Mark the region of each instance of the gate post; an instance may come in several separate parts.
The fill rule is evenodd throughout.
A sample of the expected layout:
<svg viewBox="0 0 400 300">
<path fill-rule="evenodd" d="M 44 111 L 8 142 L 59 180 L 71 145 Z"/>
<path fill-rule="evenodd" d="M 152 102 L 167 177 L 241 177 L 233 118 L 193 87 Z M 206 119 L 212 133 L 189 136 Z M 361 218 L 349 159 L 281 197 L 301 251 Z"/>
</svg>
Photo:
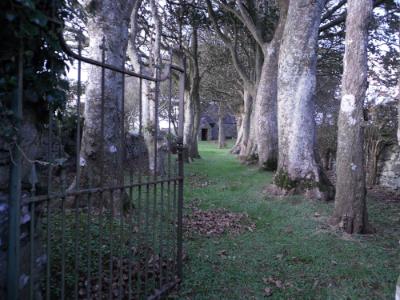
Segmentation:
<svg viewBox="0 0 400 300">
<path fill-rule="evenodd" d="M 17 137 L 16 143 L 13 147 L 11 161 L 9 187 L 9 205 L 8 216 L 9 226 L 8 231 L 9 235 L 8 240 L 7 267 L 7 299 L 12 300 L 18 299 L 19 281 L 19 268 L 20 226 L 20 212 L 21 190 L 21 153 L 18 147 L 21 124 L 23 115 L 22 114 L 23 82 L 23 44 L 21 40 L 18 55 L 18 83 L 16 99 L 12 102 L 12 110 L 16 119 Z"/>
</svg>

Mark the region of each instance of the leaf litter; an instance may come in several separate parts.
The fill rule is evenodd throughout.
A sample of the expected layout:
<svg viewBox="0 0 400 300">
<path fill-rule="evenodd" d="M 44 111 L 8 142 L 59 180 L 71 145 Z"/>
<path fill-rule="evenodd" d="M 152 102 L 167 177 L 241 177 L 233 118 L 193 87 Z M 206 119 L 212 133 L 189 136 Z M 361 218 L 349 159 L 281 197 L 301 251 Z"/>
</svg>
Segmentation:
<svg viewBox="0 0 400 300">
<path fill-rule="evenodd" d="M 183 219 L 183 225 L 186 232 L 189 235 L 197 234 L 209 237 L 222 235 L 227 233 L 235 235 L 243 233 L 247 231 L 253 232 L 256 227 L 255 223 L 251 222 L 247 213 L 234 213 L 225 209 L 203 210 L 193 207 L 191 213 L 186 214 Z"/>
</svg>

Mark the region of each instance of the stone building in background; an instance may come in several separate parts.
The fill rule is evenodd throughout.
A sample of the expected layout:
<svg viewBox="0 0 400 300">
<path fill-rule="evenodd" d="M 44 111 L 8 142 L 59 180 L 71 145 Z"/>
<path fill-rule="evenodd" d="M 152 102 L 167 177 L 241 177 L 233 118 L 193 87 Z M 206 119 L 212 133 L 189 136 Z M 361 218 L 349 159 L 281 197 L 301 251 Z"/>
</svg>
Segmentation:
<svg viewBox="0 0 400 300">
<path fill-rule="evenodd" d="M 210 104 L 204 111 L 201 116 L 200 122 L 200 126 L 198 136 L 198 141 L 205 141 L 218 140 L 219 127 L 218 126 L 218 106 L 215 104 Z M 224 116 L 223 120 L 225 136 L 226 139 L 235 139 L 237 136 L 237 124 L 235 116 L 228 111 Z"/>
</svg>

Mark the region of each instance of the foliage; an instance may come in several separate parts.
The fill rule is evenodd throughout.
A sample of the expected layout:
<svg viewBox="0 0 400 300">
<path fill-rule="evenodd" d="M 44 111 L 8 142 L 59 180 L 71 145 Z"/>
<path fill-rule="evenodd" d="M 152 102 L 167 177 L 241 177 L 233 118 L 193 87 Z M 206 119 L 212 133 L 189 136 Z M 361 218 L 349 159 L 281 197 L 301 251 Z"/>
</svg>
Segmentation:
<svg viewBox="0 0 400 300">
<path fill-rule="evenodd" d="M 11 111 L 12 102 L 15 101 L 16 91 L 18 84 L 18 56 L 20 49 L 23 49 L 23 108 L 34 110 L 39 123 L 43 124 L 47 118 L 49 105 L 55 110 L 64 107 L 66 99 L 66 91 L 68 87 L 68 83 L 65 78 L 66 64 L 67 58 L 63 53 L 59 41 L 59 36 L 62 30 L 64 21 L 73 18 L 73 11 L 70 9 L 73 5 L 74 0 L 6 0 L 0 2 L 0 39 L 2 43 L 2 48 L 0 54 L 0 95 L 1 99 L 0 112 L 1 123 L 0 136 L 7 141 L 12 141 L 16 134 L 15 119 Z"/>
</svg>

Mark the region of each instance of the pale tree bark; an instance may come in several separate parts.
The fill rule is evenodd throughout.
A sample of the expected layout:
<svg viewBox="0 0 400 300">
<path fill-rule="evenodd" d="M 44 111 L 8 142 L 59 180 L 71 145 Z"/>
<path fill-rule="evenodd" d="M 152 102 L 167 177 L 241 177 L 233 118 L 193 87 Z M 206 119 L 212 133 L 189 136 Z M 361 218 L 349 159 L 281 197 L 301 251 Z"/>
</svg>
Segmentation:
<svg viewBox="0 0 400 300">
<path fill-rule="evenodd" d="M 251 118 L 253 102 L 253 97 L 248 87 L 247 89 L 245 86 L 243 96 L 244 94 L 244 104 L 242 120 L 242 139 L 240 147 L 239 158 L 242 160 L 246 160 L 247 156 L 248 142 L 249 142 L 251 126 Z"/>
<path fill-rule="evenodd" d="M 238 155 L 240 152 L 240 146 L 242 142 L 243 134 L 243 121 L 242 123 L 243 114 L 241 111 L 240 113 L 236 115 L 237 135 L 235 143 L 230 152 L 232 154 Z"/>
<path fill-rule="evenodd" d="M 400 76 L 398 80 L 397 91 L 397 104 L 398 116 L 398 120 L 397 137 L 398 144 L 400 145 Z"/>
<path fill-rule="evenodd" d="M 278 170 L 273 182 L 284 193 L 305 193 L 309 198 L 326 199 L 331 191 L 327 187 L 328 182 L 317 162 L 315 151 L 315 137 L 314 102 L 313 95 L 315 90 L 316 76 L 316 54 L 318 31 L 322 11 L 326 0 L 300 0 L 298 1 L 290 1 L 287 18 L 283 34 L 283 40 L 280 48 L 279 57 L 278 96 L 278 121 L 279 151 Z"/>
<path fill-rule="evenodd" d="M 104 103 L 102 104 L 101 90 L 102 80 L 102 71 L 100 67 L 90 65 L 88 69 L 89 80 L 86 90 L 86 98 L 84 114 L 84 122 L 80 155 L 81 171 L 80 185 L 101 186 L 116 186 L 123 182 L 123 172 L 119 163 L 119 156 L 122 152 L 122 119 L 122 74 L 106 70 L 104 84 Z M 88 12 L 88 22 L 87 26 L 89 39 L 88 53 L 90 58 L 100 61 L 102 60 L 102 42 L 104 37 L 105 57 L 105 63 L 122 68 L 124 64 L 128 40 L 128 32 L 129 20 L 135 0 L 126 1 L 118 0 L 104 0 L 102 1 L 86 1 L 84 4 Z M 114 201 L 115 205 L 119 201 Z"/>
<path fill-rule="evenodd" d="M 372 11 L 372 0 L 354 0 L 348 2 L 347 13 L 344 64 L 344 68 L 342 80 L 342 97 L 339 115 L 338 130 L 337 168 L 336 166 L 337 177 L 334 215 L 331 220 L 333 224 L 337 224 L 348 233 L 368 233 L 370 229 L 368 223 L 366 200 L 364 149 L 363 105 L 365 98 L 367 86 L 367 77 L 368 65 L 367 61 L 368 27 Z"/>
<path fill-rule="evenodd" d="M 185 91 L 185 108 L 184 115 L 185 113 L 184 134 L 184 144 L 187 149 L 187 160 L 189 161 L 196 158 L 200 158 L 198 147 L 198 134 L 200 123 L 201 108 L 200 103 L 200 72 L 198 58 L 198 29 L 194 24 L 192 27 L 192 35 L 190 51 L 187 50 L 189 62 Z"/>
<path fill-rule="evenodd" d="M 226 138 L 225 134 L 224 121 L 223 123 L 225 113 L 224 108 L 224 104 L 220 102 L 219 104 L 218 113 L 218 148 L 221 149 L 225 148 L 226 146 Z"/>
<path fill-rule="evenodd" d="M 264 60 L 262 67 L 260 80 L 258 86 L 256 102 L 256 117 L 258 162 L 260 167 L 269 171 L 273 171 L 277 169 L 278 155 L 278 135 L 277 112 L 277 86 L 278 68 L 279 52 L 288 9 L 288 0 L 280 0 L 279 5 L 280 15 L 278 24 L 275 30 L 273 39 L 268 43 L 263 44 Z"/>
<path fill-rule="evenodd" d="M 252 99 L 251 108 L 251 112 L 249 120 L 249 135 L 247 141 L 247 145 L 245 149 L 245 153 L 242 157 L 242 161 L 248 164 L 252 164 L 257 162 L 258 158 L 257 149 L 257 114 L 255 108 L 255 98 L 256 94 Z"/>
</svg>

